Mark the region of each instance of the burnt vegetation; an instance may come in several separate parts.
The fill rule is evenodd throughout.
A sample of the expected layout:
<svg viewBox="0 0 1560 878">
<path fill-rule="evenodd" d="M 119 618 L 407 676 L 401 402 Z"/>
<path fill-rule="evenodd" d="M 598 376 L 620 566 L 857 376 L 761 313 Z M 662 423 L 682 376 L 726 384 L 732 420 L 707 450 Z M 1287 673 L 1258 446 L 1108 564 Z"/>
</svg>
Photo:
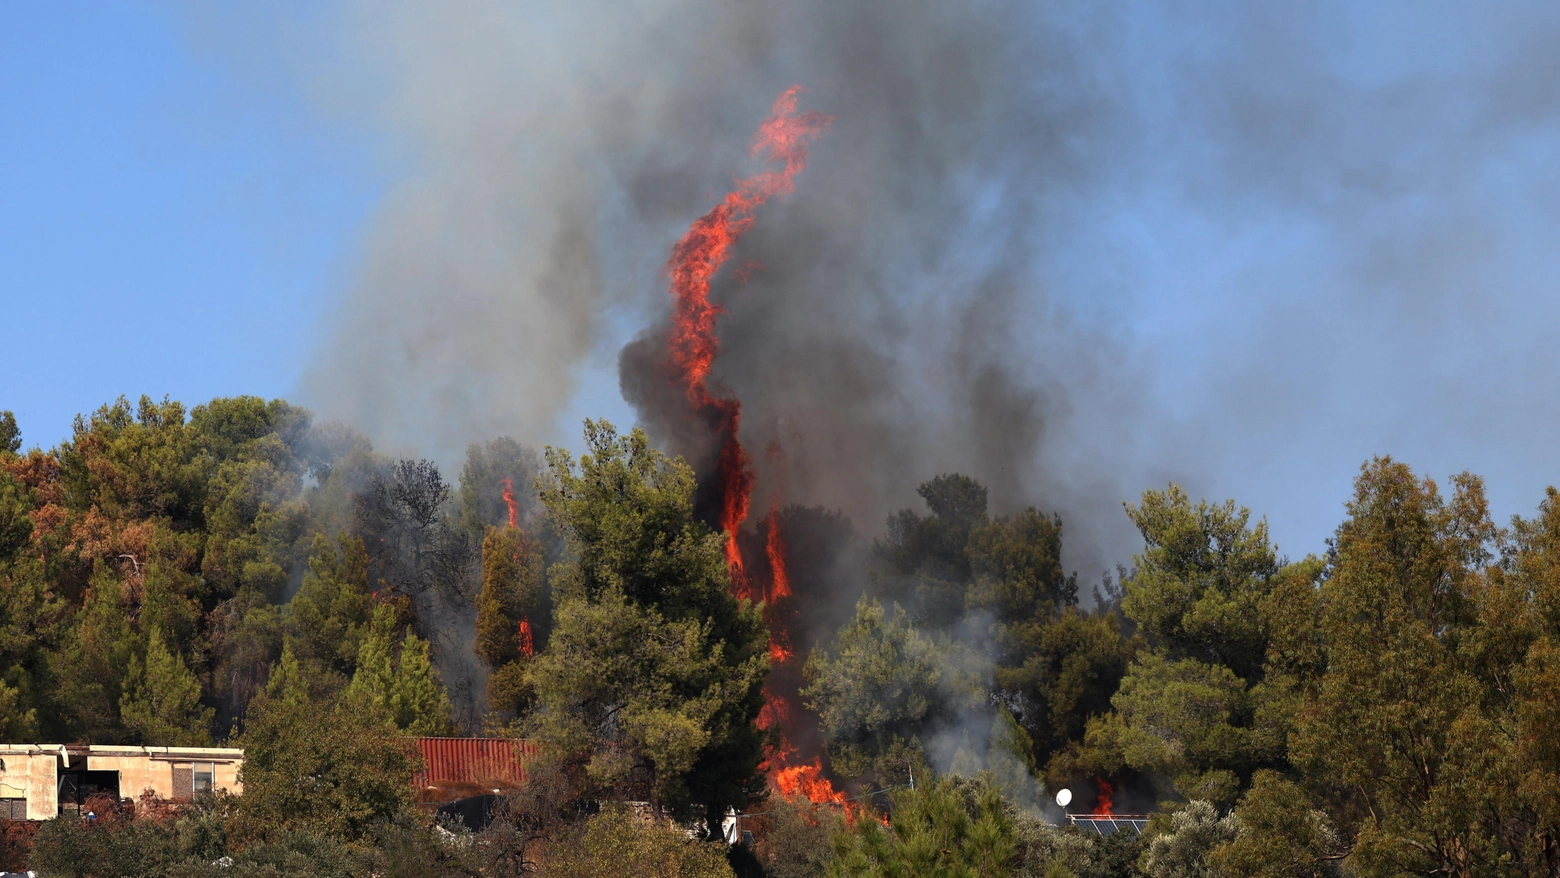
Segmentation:
<svg viewBox="0 0 1560 878">
<path fill-rule="evenodd" d="M 1496 525 L 1475 476 L 1453 476 L 1448 491 L 1387 457 L 1363 465 L 1344 519 L 1321 554 L 1288 559 L 1269 541 L 1265 522 L 1233 502 L 1195 501 L 1172 484 L 1125 506 L 1144 546 L 1118 573 L 1092 582 L 1061 565 L 1067 522 L 1037 506 L 992 510 L 986 485 L 960 474 L 933 475 L 918 487 L 922 503 L 874 527 L 823 507 L 778 507 L 741 534 L 749 556 L 787 572 L 789 593 L 773 609 L 733 596 L 723 534 L 699 512 L 695 472 L 634 433 L 587 421 L 584 455 L 533 452 L 506 438 L 471 447 L 455 482 L 430 461 L 382 456 L 362 437 L 279 400 L 219 399 L 193 408 L 145 399 L 100 407 L 54 450 L 24 449 L 13 417 L 0 414 L 0 740 L 245 747 L 244 790 L 177 807 L 153 801 L 99 803 L 95 822 L 0 823 L 0 865 L 82 876 L 206 874 L 219 861 L 234 875 L 617 875 L 631 861 L 647 875 L 1359 875 L 1560 875 L 1560 493 L 1542 494 L 1535 516 Z M 529 739 L 542 752 L 523 787 L 500 794 L 484 828 L 453 825 L 416 800 L 414 736 L 487 735 Z M 1073 790 L 1072 812 L 1152 813 L 1146 832 L 1094 836 L 1072 829 L 1054 794 Z M 718 843 L 727 811 L 741 814 L 737 847 Z M 782 744 L 818 754 L 817 766 L 774 758 Z"/>
</svg>

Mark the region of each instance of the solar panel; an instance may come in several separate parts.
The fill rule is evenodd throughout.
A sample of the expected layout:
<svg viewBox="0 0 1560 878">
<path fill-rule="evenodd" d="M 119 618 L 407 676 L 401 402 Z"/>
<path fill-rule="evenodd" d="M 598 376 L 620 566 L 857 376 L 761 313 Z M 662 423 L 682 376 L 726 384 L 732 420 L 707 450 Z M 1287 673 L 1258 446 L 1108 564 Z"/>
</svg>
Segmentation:
<svg viewBox="0 0 1560 878">
<path fill-rule="evenodd" d="M 1096 833 L 1101 836 L 1106 836 L 1122 830 L 1127 830 L 1139 835 L 1143 833 L 1149 819 L 1147 815 L 1068 815 L 1069 819 L 1080 831 Z"/>
</svg>

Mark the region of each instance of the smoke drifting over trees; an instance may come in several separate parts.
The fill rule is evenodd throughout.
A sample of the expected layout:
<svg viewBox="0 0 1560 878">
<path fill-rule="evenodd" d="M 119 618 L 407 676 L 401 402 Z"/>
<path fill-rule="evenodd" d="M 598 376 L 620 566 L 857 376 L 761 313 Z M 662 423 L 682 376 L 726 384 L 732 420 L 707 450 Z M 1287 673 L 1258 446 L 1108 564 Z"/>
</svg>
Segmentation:
<svg viewBox="0 0 1560 878">
<path fill-rule="evenodd" d="M 391 129 L 394 182 L 371 222 L 350 287 L 301 384 L 305 408 L 253 398 L 106 404 L 55 449 L 22 451 L 13 417 L 0 420 L 0 738 L 202 744 L 253 727 L 262 771 L 239 816 L 267 819 L 266 743 L 338 723 L 361 713 L 364 753 L 406 734 L 524 734 L 548 748 L 552 821 L 572 799 L 647 801 L 683 820 L 757 806 L 768 787 L 833 805 L 920 776 L 924 786 L 889 799 L 895 820 L 834 826 L 835 855 L 907 856 L 951 821 L 1009 851 L 1003 869 L 1164 875 L 1204 861 L 1235 875 L 1287 867 L 1311 874 L 1471 873 L 1468 863 L 1505 863 L 1505 874 L 1560 874 L 1560 756 L 1550 741 L 1560 680 L 1560 495 L 1550 488 L 1534 517 L 1496 526 L 1554 472 L 1553 317 L 1554 248 L 1555 12 L 1515 7 L 1505 18 L 1361 12 L 1349 6 L 1124 8 L 1087 4 L 668 0 L 342 4 L 237 36 L 192 9 L 196 37 L 231 57 L 238 43 L 313 60 L 293 70 L 325 111 Z M 762 205 L 713 287 L 719 346 L 708 380 L 712 398 L 736 400 L 757 487 L 742 533 L 722 534 L 700 502 L 717 440 L 667 366 L 667 254 L 691 221 L 764 162 L 743 149 L 776 95 L 797 83 L 802 110 L 826 114 L 805 170 Z M 1084 844 L 1037 821 L 1065 785 L 1082 810 L 1174 810 L 1145 840 Z M 576 418 L 626 404 L 643 433 L 587 422 L 588 459 L 536 445 L 573 441 Z M 409 765 L 384 767 L 375 826 L 406 812 Z M 588 828 L 577 809 L 569 832 L 588 848 L 627 819 L 611 810 Z M 729 565 L 733 551 L 773 585 L 761 609 Z M 762 815 L 806 843 L 798 798 Z M 1454 476 L 1447 495 L 1384 451 Z M 369 825 L 322 830 L 355 845 Z M 828 791 L 779 783 L 789 770 Z"/>
<path fill-rule="evenodd" d="M 1497 509 L 1519 512 L 1524 475 L 1547 465 L 1537 429 L 1556 419 L 1552 405 L 1522 405 L 1553 375 L 1531 365 L 1555 306 L 1541 292 L 1556 278 L 1548 156 L 1557 136 L 1546 50 L 1560 22 L 1537 4 L 1479 18 L 1454 10 L 1361 13 L 1346 6 L 1109 8 L 1086 5 L 795 2 L 790 4 L 345 4 L 292 23 L 310 38 L 278 38 L 326 112 L 390 130 L 395 183 L 374 219 L 351 290 L 304 383 L 304 403 L 355 423 L 381 443 L 453 460 L 469 441 L 507 434 L 526 442 L 571 441 L 580 417 L 614 413 L 620 346 L 666 314 L 663 266 L 670 243 L 748 164 L 741 147 L 776 92 L 798 82 L 806 103 L 838 120 L 791 199 L 767 207 L 722 288 L 724 352 L 715 377 L 746 401 L 751 432 L 787 438 L 784 474 L 792 496 L 874 522 L 913 499 L 893 473 L 969 472 L 991 485 L 997 511 L 1040 498 L 1070 519 L 1069 565 L 1092 574 L 1132 549 L 1117 504 L 1167 477 L 1209 494 L 1236 493 L 1273 512 L 1278 544 L 1307 544 L 1325 535 L 1338 506 L 1319 490 L 1386 446 L 1442 469 L 1486 471 Z M 195 32 L 228 57 L 260 33 L 290 32 L 265 11 L 241 36 L 203 19 Z M 622 389 L 649 426 L 657 427 L 650 375 L 630 347 Z"/>
<path fill-rule="evenodd" d="M 1052 299 L 1036 236 L 1068 220 L 1075 194 L 1098 174 L 1086 144 L 1106 129 L 1108 109 L 1070 45 L 1069 23 L 1038 20 L 1021 4 L 993 4 L 979 15 L 932 3 L 840 5 L 817 2 L 786 8 L 565 4 L 520 11 L 404 5 L 373 29 L 346 15 L 347 44 L 370 48 L 389 84 L 382 109 L 404 129 L 426 171 L 388 198 L 366 247 L 363 270 L 305 387 L 318 406 L 382 438 L 448 453 L 481 434 L 553 439 L 582 367 L 639 325 L 650 334 L 621 353 L 621 390 L 657 440 L 679 443 L 660 398 L 656 326 L 666 311 L 664 263 L 672 236 L 708 207 L 711 194 L 753 166 L 743 155 L 747 135 L 780 89 L 799 82 L 805 105 L 835 115 L 838 124 L 790 199 L 768 205 L 732 263 L 748 280 L 718 279 L 723 350 L 713 378 L 747 402 L 750 447 L 780 437 L 785 458 L 759 466 L 762 482 L 785 481 L 790 496 L 873 522 L 909 500 L 900 474 L 963 469 L 991 483 L 999 509 L 1033 496 L 1088 497 L 1080 480 L 1040 461 L 1047 441 L 1067 433 L 1073 392 L 1086 392 L 1109 345 L 1076 325 Z M 1077 469 L 1084 483 L 1104 468 Z"/>
</svg>

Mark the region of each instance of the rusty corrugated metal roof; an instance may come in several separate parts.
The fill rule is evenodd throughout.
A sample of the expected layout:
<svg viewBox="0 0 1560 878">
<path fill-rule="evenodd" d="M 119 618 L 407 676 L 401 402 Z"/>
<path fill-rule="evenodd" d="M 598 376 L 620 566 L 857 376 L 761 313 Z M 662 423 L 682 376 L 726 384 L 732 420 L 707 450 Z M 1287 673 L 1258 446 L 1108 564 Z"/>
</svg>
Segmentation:
<svg viewBox="0 0 1560 878">
<path fill-rule="evenodd" d="M 425 763 L 425 769 L 416 775 L 415 782 L 420 789 L 439 783 L 472 784 L 495 788 L 511 788 L 519 786 L 525 780 L 525 769 L 536 753 L 536 748 L 524 741 L 496 738 L 456 738 L 422 737 L 415 740 Z"/>
</svg>

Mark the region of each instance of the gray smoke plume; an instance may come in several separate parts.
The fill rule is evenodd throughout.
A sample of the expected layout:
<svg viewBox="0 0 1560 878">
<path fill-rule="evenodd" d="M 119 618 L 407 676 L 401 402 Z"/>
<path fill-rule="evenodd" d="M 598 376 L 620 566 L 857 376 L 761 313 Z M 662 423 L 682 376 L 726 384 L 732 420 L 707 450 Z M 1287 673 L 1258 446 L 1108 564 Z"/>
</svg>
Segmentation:
<svg viewBox="0 0 1560 878">
<path fill-rule="evenodd" d="M 724 275 L 716 293 L 728 310 L 714 379 L 747 404 L 743 440 L 760 456 L 762 492 L 784 483 L 787 500 L 838 507 L 872 531 L 889 511 L 912 502 L 915 483 L 945 470 L 966 471 L 990 484 L 996 509 L 1032 503 L 1068 510 L 1096 486 L 1044 464 L 1046 440 L 1067 435 L 1072 395 L 1106 382 L 1107 341 L 1077 326 L 1053 300 L 1039 240 L 1071 216 L 1102 166 L 1088 144 L 1108 135 L 1110 107 L 1073 31 L 1084 23 L 1015 2 L 725 4 L 647 0 L 634 3 L 349 5 L 333 20 L 351 63 L 312 62 L 307 75 L 320 97 L 391 125 L 414 172 L 391 189 L 363 245 L 362 265 L 303 384 L 305 401 L 386 443 L 449 459 L 469 442 L 504 433 L 534 443 L 569 436 L 576 426 L 555 422 L 577 391 L 581 368 L 610 354 L 625 327 L 654 325 L 666 311 L 664 264 L 670 243 L 738 176 L 754 169 L 745 144 L 778 92 L 794 83 L 806 88 L 803 103 L 837 118 L 792 196 L 765 207 L 732 268 L 751 268 L 746 285 Z M 673 413 L 652 403 L 658 329 L 622 355 L 623 392 L 658 439 L 678 447 Z M 1117 530 L 1119 485 L 1100 504 Z M 1096 539 L 1089 566 L 1104 565 Z M 761 456 L 772 439 L 784 456 Z"/>
<path fill-rule="evenodd" d="M 760 511 L 782 483 L 788 500 L 841 507 L 868 534 L 938 471 L 962 470 L 989 484 L 996 513 L 1028 502 L 1064 514 L 1070 565 L 1087 575 L 1127 556 L 1135 541 L 1118 503 L 1167 480 L 1274 515 L 1274 534 L 1291 554 L 1314 550 L 1337 520 L 1355 466 L 1372 453 L 1391 452 L 1433 472 L 1485 471 L 1498 510 L 1530 509 L 1543 482 L 1560 480 L 1545 438 L 1560 419 L 1548 328 L 1560 316 L 1553 153 L 1560 140 L 1554 45 L 1560 14 L 1543 4 L 1382 8 L 1333 3 L 1239 5 L 797 0 L 732 4 L 704 0 L 400 2 L 336 6 L 269 31 L 324 108 L 393 132 L 395 184 L 376 214 L 350 291 L 303 384 L 306 404 L 355 423 L 382 445 L 404 444 L 449 461 L 466 443 L 505 433 L 531 443 L 574 435 L 559 413 L 610 409 L 616 399 L 578 398 L 580 381 L 620 361 L 623 392 L 660 439 L 677 444 L 679 421 L 656 372 L 668 247 L 738 176 L 755 170 L 743 147 L 777 93 L 796 82 L 805 106 L 836 117 L 792 195 L 764 206 L 731 268 L 760 264 L 741 285 L 729 271 L 716 290 L 726 308 L 714 380 L 744 401 L 744 439 L 761 465 Z M 221 36 L 224 53 L 255 37 Z"/>
</svg>

